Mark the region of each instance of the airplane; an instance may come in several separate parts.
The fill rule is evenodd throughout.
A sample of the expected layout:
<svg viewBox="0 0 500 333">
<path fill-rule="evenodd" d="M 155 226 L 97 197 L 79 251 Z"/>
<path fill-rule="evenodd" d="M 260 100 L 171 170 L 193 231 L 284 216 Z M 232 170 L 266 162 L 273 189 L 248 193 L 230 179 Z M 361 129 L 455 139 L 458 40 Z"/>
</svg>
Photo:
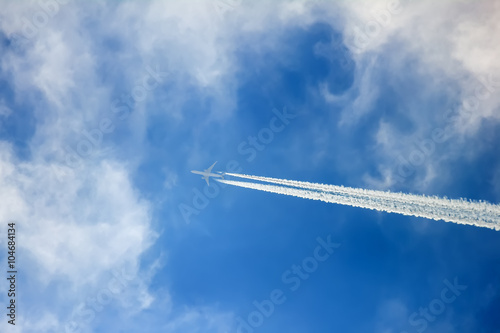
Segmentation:
<svg viewBox="0 0 500 333">
<path fill-rule="evenodd" d="M 223 179 L 224 179 L 224 173 L 212 173 L 212 169 L 215 165 L 217 162 L 217 161 L 213 164 L 207 169 L 203 171 L 198 171 L 194 170 L 190 171 L 195 174 L 199 174 L 203 176 L 202 177 L 207 183 L 208 186 L 209 184 L 209 177 L 219 177 Z"/>
</svg>

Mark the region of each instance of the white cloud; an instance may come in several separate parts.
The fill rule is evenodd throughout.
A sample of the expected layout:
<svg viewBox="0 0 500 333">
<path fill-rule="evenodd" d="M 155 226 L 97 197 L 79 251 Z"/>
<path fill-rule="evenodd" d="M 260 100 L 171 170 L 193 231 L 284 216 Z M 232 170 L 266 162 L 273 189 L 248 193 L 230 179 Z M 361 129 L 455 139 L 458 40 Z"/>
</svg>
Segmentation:
<svg viewBox="0 0 500 333">
<path fill-rule="evenodd" d="M 492 76 L 498 85 L 500 74 L 500 66 L 496 60 L 500 54 L 500 47 L 495 42 L 500 35 L 500 28 L 497 23 L 500 19 L 499 3 L 489 1 L 471 2 L 450 0 L 438 2 L 426 1 L 416 2 L 400 1 L 400 13 L 393 14 L 387 9 L 392 0 L 371 1 L 369 6 L 348 5 L 351 16 L 345 27 L 346 32 L 354 31 L 356 27 L 363 32 L 360 36 L 368 37 L 365 44 L 356 44 L 353 35 L 345 39 L 359 62 L 366 58 L 390 56 L 392 60 L 399 61 L 411 54 L 417 55 L 420 62 L 418 70 L 427 73 L 437 73 L 442 72 L 449 78 L 460 84 L 464 99 L 473 92 L 482 76 Z M 492 113 L 492 108 L 498 107 L 499 98 L 491 96 L 495 105 L 485 105 L 475 113 L 482 118 L 498 117 L 498 113 Z M 385 25 L 374 13 L 382 11 L 390 18 Z M 433 89 L 444 89 L 445 82 L 437 80 L 426 84 L 435 85 Z M 370 30 L 370 26 L 379 26 L 378 30 L 374 29 Z M 396 71 L 394 75 L 406 75 Z M 477 80 L 471 84 L 470 79 Z"/>
<path fill-rule="evenodd" d="M 44 308 L 43 300 L 33 296 L 25 299 L 30 305 L 41 307 L 35 311 L 26 310 L 23 330 L 42 332 L 62 327 L 73 319 L 80 323 L 85 320 L 78 317 L 78 306 L 99 295 L 100 288 L 112 279 L 114 270 L 125 267 L 131 276 L 130 286 L 109 305 L 129 308 L 137 313 L 154 305 L 156 300 L 148 289 L 152 276 L 139 266 L 142 257 L 154 242 L 157 236 L 151 225 L 151 203 L 141 197 L 130 180 L 134 167 L 112 158 L 116 149 L 84 159 L 81 167 L 71 168 L 64 164 L 66 146 L 74 147 L 82 138 L 82 131 L 94 130 L 103 118 L 109 116 L 113 99 L 117 97 L 110 83 L 103 79 L 102 67 L 110 63 L 122 69 L 123 79 L 120 84 L 131 89 L 144 74 L 147 65 L 169 71 L 171 76 L 164 81 L 177 82 L 162 108 L 174 117 L 181 117 L 180 107 L 190 96 L 188 92 L 193 86 L 215 100 L 213 119 L 218 120 L 228 116 L 234 108 L 236 86 L 231 84 L 231 43 L 223 38 L 232 34 L 232 29 L 224 30 L 224 21 L 216 17 L 209 3 L 201 1 L 187 5 L 176 2 L 152 1 L 147 4 L 130 2 L 117 5 L 104 3 L 73 3 L 59 7 L 59 12 L 15 50 L 7 53 L 0 60 L 2 71 L 8 75 L 15 94 L 14 100 L 21 100 L 33 110 L 35 131 L 30 139 L 31 156 L 30 160 L 19 160 L 11 143 L 0 142 L 0 185 L 2 189 L 0 208 L 0 216 L 4 221 L 16 220 L 23 238 L 20 249 L 25 255 L 24 272 L 42 292 L 55 284 L 56 309 Z M 181 311 L 165 325 L 178 330 L 227 325 L 228 316 L 199 308 L 190 308 Z M 7 36 L 22 35 L 33 14 L 41 10 L 37 3 L 3 4 L 1 29 Z M 134 144 L 142 144 L 148 112 L 143 102 L 127 121 L 112 124 L 132 131 Z M 115 40 L 125 48 L 117 54 L 110 55 L 100 51 L 106 38 Z M 177 175 L 169 173 L 165 182 L 166 187 L 175 186 Z M 9 115 L 9 110 L 2 106 L 1 115 Z M 110 145 L 104 139 L 100 151 Z M 84 325 L 88 331 L 97 321 Z M 129 156 L 135 162 L 141 156 Z M 154 98 L 155 90 L 147 98 Z M 132 151 L 141 152 L 140 146 Z M 93 22 L 106 22 L 101 26 Z"/>
<path fill-rule="evenodd" d="M 373 105 L 380 80 L 374 73 L 390 73 L 391 84 L 396 85 L 406 81 L 411 73 L 419 75 L 423 81 L 415 92 L 420 97 L 417 105 L 399 105 L 401 116 L 412 123 L 411 129 L 403 131 L 397 123 L 386 124 L 384 130 L 378 132 L 377 137 L 380 157 L 383 162 L 379 166 L 383 180 L 377 180 L 369 175 L 364 178 L 373 184 L 395 185 L 400 156 L 406 157 L 416 149 L 416 144 L 430 138 L 437 128 L 449 128 L 451 150 L 443 151 L 445 145 L 437 145 L 438 152 L 427 155 L 425 162 L 417 167 L 417 177 L 415 183 L 421 191 L 432 185 L 438 175 L 443 173 L 441 163 L 449 157 L 457 158 L 462 154 L 475 155 L 480 149 L 464 153 L 464 139 L 468 141 L 478 139 L 483 121 L 497 123 L 500 119 L 500 94 L 500 67 L 497 60 L 500 56 L 500 47 L 494 42 L 500 38 L 500 29 L 497 23 L 500 19 L 499 3 L 489 1 L 470 2 L 466 1 L 419 1 L 399 1 L 399 11 L 390 11 L 392 0 L 381 0 L 362 5 L 345 1 L 346 17 L 344 29 L 346 43 L 353 53 L 358 73 L 356 81 L 348 94 L 359 90 L 358 101 L 368 101 L 357 106 L 344 106 L 343 117 L 353 121 L 341 123 L 351 126 L 369 112 L 379 112 Z M 436 95 L 449 100 L 454 109 L 452 117 L 445 117 L 446 109 L 428 109 L 435 106 Z M 375 60 L 374 66 L 365 66 Z M 472 106 L 469 111 L 464 105 Z"/>
<path fill-rule="evenodd" d="M 373 110 L 373 106 L 378 96 L 378 87 L 372 83 L 375 81 L 373 69 L 374 61 L 369 61 L 364 64 L 358 63 L 359 67 L 355 76 L 355 88 L 348 91 L 344 94 L 350 97 L 348 105 L 345 106 L 342 112 L 341 118 L 338 125 L 341 126 L 351 126 L 357 122 L 362 117 Z"/>
<path fill-rule="evenodd" d="M 69 302 L 67 307 L 71 307 L 91 296 L 94 289 L 110 280 L 112 270 L 118 267 L 126 267 L 132 279 L 141 280 L 143 272 L 139 270 L 139 258 L 153 243 L 156 236 L 150 225 L 151 221 L 149 204 L 140 198 L 131 185 L 127 171 L 117 162 L 104 161 L 97 165 L 86 169 L 77 170 L 62 166 L 53 167 L 49 164 L 33 162 L 19 162 L 12 154 L 11 147 L 3 142 L 0 146 L 0 185 L 2 189 L 0 208 L 0 216 L 4 221 L 15 220 L 20 240 L 18 247 L 22 259 L 21 270 L 42 292 L 57 280 L 59 289 L 64 294 L 71 293 L 71 297 L 65 297 L 65 301 L 61 300 L 59 306 L 64 310 L 64 302 Z M 43 317 L 38 317 L 33 313 L 25 313 L 26 323 L 25 329 L 30 333 L 30 323 L 36 326 L 38 332 L 48 331 L 62 319 L 55 314 L 49 316 L 44 310 L 36 312 Z M 146 307 L 152 302 L 146 286 L 140 284 L 127 291 L 133 294 L 134 299 L 143 299 Z M 35 296 L 22 298 L 33 306 L 41 302 Z"/>
<path fill-rule="evenodd" d="M 47 281 L 56 278 L 68 278 L 74 283 L 79 285 L 90 282 L 94 278 L 114 265 L 122 265 L 126 263 L 136 263 L 138 256 L 149 247 L 154 239 L 154 233 L 149 229 L 150 215 L 148 203 L 140 199 L 131 186 L 126 170 L 117 163 L 105 161 L 91 170 L 76 170 L 66 167 L 56 166 L 65 169 L 61 175 L 48 164 L 24 163 L 15 161 L 5 144 L 2 144 L 2 154 L 0 181 L 4 189 L 1 213 L 3 220 L 13 219 L 18 222 L 23 231 L 24 246 L 45 273 L 39 276 Z"/>
</svg>

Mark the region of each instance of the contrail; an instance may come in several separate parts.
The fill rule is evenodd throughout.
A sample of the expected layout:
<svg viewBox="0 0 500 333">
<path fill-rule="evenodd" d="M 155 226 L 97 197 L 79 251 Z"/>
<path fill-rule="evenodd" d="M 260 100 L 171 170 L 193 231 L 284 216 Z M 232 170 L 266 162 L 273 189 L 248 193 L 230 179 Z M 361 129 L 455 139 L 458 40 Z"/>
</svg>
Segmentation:
<svg viewBox="0 0 500 333">
<path fill-rule="evenodd" d="M 216 181 L 231 185 L 274 193 L 321 201 L 371 209 L 381 211 L 444 221 L 490 228 L 500 231 L 500 206 L 484 202 L 474 202 L 461 199 L 459 200 L 418 195 L 371 190 L 289 180 L 231 173 L 225 175 L 257 181 L 270 183 L 276 185 L 220 179 Z"/>
</svg>

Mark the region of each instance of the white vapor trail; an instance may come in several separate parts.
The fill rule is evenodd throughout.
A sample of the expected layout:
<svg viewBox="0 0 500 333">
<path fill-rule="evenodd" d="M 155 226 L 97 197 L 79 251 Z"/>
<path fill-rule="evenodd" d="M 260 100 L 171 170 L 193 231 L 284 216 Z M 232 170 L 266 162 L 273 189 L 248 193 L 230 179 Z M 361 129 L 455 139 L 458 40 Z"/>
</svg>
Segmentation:
<svg viewBox="0 0 500 333">
<path fill-rule="evenodd" d="M 462 199 L 458 200 L 420 195 L 406 194 L 346 187 L 273 178 L 231 173 L 225 173 L 229 176 L 274 184 L 267 184 L 220 179 L 218 181 L 225 184 L 303 198 L 353 206 L 394 213 L 431 219 L 490 228 L 500 231 L 500 206 L 484 202 L 474 202 Z"/>
</svg>

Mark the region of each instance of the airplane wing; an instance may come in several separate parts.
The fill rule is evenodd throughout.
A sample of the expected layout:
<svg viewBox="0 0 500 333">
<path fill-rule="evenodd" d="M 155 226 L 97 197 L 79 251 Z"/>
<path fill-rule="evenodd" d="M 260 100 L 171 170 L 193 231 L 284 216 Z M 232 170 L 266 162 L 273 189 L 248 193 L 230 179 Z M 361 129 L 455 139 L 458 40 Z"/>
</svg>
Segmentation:
<svg viewBox="0 0 500 333">
<path fill-rule="evenodd" d="M 211 173 L 211 171 L 217 162 L 217 160 L 215 163 L 211 165 L 208 169 L 204 170 L 206 171 L 204 172 Z M 208 181 L 207 182 L 208 184 Z"/>
<path fill-rule="evenodd" d="M 211 172 L 217 161 L 216 162 L 212 164 L 209 168 L 205 169 L 203 172 L 194 170 L 190 171 L 193 173 L 202 175 L 202 180 L 203 178 L 206 182 L 208 186 L 209 184 L 209 180 L 211 176 L 214 177 L 222 177 L 224 176 L 219 173 L 217 173 L 215 174 Z"/>
</svg>

